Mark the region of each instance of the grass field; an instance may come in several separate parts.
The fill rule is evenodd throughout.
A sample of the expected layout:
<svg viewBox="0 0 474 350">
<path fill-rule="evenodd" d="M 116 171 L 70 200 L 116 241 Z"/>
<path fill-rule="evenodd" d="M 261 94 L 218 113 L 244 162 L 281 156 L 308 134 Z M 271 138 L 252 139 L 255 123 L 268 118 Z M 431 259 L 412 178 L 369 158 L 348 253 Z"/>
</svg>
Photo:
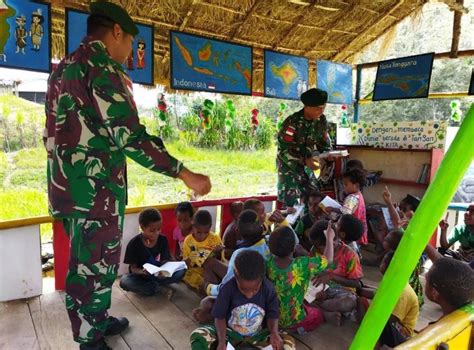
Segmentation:
<svg viewBox="0 0 474 350">
<path fill-rule="evenodd" d="M 275 153 L 275 148 L 264 151 L 242 152 L 200 149 L 176 142 L 172 142 L 166 145 L 170 153 L 182 161 L 191 170 L 209 175 L 213 185 L 212 192 L 204 198 L 221 198 L 237 196 L 255 195 L 262 193 L 275 193 L 276 186 Z M 0 153 L 0 180 L 3 185 L 0 191 L 0 221 L 43 215 L 47 215 L 46 174 L 46 156 L 43 148 L 23 150 L 10 154 Z M 188 192 L 182 182 L 150 171 L 131 161 L 128 165 L 129 206 L 136 206 L 163 203 L 176 202 L 188 199 Z"/>
</svg>

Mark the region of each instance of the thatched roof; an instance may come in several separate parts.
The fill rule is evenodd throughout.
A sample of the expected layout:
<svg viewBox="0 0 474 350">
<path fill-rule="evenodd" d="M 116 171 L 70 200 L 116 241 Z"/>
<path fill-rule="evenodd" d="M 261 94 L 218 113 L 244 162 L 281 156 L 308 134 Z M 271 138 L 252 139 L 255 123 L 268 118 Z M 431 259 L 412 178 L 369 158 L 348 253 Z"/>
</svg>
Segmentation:
<svg viewBox="0 0 474 350">
<path fill-rule="evenodd" d="M 341 62 L 350 62 L 354 54 L 387 31 L 400 21 L 422 7 L 427 0 L 245 0 L 113 0 L 126 8 L 136 21 L 155 25 L 155 83 L 169 85 L 169 30 L 178 30 L 252 46 L 254 50 L 254 91 L 261 91 L 263 87 L 263 49 L 270 49 L 284 53 L 305 56 L 310 59 L 310 84 L 314 83 L 315 77 L 314 61 L 319 58 Z M 87 11 L 90 1 L 68 0 L 52 0 L 53 56 L 62 57 L 65 51 L 64 27 L 64 6 Z"/>
</svg>

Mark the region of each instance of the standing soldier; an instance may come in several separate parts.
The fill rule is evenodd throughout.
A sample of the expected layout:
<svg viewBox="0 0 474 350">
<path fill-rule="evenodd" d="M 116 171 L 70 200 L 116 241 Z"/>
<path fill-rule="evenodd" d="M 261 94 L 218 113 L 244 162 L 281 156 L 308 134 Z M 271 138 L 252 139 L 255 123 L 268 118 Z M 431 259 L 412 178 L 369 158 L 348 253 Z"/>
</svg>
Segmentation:
<svg viewBox="0 0 474 350">
<path fill-rule="evenodd" d="M 328 132 L 327 121 L 324 112 L 327 100 L 327 92 L 322 90 L 313 88 L 305 92 L 301 96 L 301 100 L 304 104 L 304 108 L 288 117 L 284 122 L 278 134 L 278 149 L 277 156 L 278 178 L 278 200 L 285 205 L 290 207 L 296 204 L 301 195 L 310 191 L 318 189 L 318 182 L 313 172 L 319 168 L 318 157 L 319 153 L 329 151 L 331 147 L 331 141 Z"/>
<path fill-rule="evenodd" d="M 124 318 L 115 318 L 108 315 L 111 299 L 112 285 L 115 280 L 119 264 L 123 223 L 126 201 L 126 180 L 125 176 L 126 156 L 153 171 L 181 179 L 187 186 L 202 195 L 210 191 L 211 185 L 208 177 L 188 171 L 182 163 L 168 154 L 160 138 L 149 135 L 140 123 L 132 92 L 132 83 L 122 65 L 130 55 L 133 41 L 138 29 L 124 9 L 110 2 L 92 2 L 87 23 L 87 35 L 77 50 L 62 60 L 49 78 L 46 108 L 46 127 L 44 140 L 48 158 L 48 189 L 50 214 L 54 217 L 62 220 L 71 242 L 69 268 L 66 283 L 66 306 L 71 323 L 74 340 L 80 344 L 80 349 L 110 349 L 105 342 L 104 336 L 118 334 L 128 327 L 128 320 Z"/>
</svg>

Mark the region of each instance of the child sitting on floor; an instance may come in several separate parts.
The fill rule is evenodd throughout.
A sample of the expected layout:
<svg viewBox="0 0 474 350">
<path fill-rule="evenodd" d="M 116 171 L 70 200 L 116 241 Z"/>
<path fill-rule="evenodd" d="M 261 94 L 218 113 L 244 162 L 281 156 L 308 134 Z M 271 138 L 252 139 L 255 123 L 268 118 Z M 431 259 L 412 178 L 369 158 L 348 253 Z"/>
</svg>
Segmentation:
<svg viewBox="0 0 474 350">
<path fill-rule="evenodd" d="M 362 234 L 363 230 L 363 226 L 361 222 L 353 216 L 348 214 L 344 214 L 340 218 L 336 225 L 335 233 L 337 238 L 334 242 L 334 259 L 333 264 L 334 268 L 317 276 L 315 284 L 326 284 L 330 287 L 319 294 L 315 305 L 320 307 L 324 310 L 325 319 L 333 323 L 340 327 L 342 320 L 342 314 L 350 314 L 355 311 L 357 298 L 355 289 L 361 286 L 361 279 L 363 275 L 362 269 L 358 255 L 348 244 L 358 240 Z M 326 245 L 326 239 L 323 231 L 328 227 L 328 222 L 324 220 L 316 223 L 310 230 L 310 237 L 319 244 L 312 252 L 320 254 L 322 244 Z"/>
<path fill-rule="evenodd" d="M 204 281 L 204 270 L 203 265 L 209 257 L 215 256 L 219 257 L 222 249 L 220 236 L 210 232 L 212 224 L 212 218 L 209 211 L 201 209 L 193 215 L 192 233 L 185 238 L 183 246 L 183 258 L 187 265 L 188 269 L 183 279 L 185 283 L 194 288 L 198 289 L 202 288 Z"/>
<path fill-rule="evenodd" d="M 248 210 L 246 209 L 254 210 L 258 214 L 259 222 L 263 225 L 264 229 L 264 234 L 270 234 L 272 225 L 275 224 L 275 225 L 288 226 L 288 222 L 281 212 L 281 211 L 277 209 L 271 213 L 266 213 L 264 203 L 257 199 L 249 199 L 244 202 L 243 210 Z"/>
<path fill-rule="evenodd" d="M 234 276 L 234 262 L 238 252 L 245 250 L 251 250 L 256 251 L 263 256 L 266 261 L 270 255 L 270 252 L 263 235 L 263 227 L 259 220 L 257 213 L 252 210 L 244 210 L 240 215 L 238 221 L 238 230 L 243 239 L 239 244 L 240 248 L 235 251 L 229 261 L 226 273 L 220 284 L 208 284 L 206 287 L 206 292 L 209 297 L 203 299 L 199 308 L 193 309 L 193 317 L 200 323 L 206 323 L 213 320 L 210 313 L 216 296 L 218 295 L 220 287 Z"/>
<path fill-rule="evenodd" d="M 401 344 L 414 335 L 414 330 L 419 314 L 419 306 L 417 296 L 412 287 L 407 283 L 381 334 L 376 348 L 383 346 L 394 347 Z M 392 250 L 385 254 L 379 269 L 382 274 L 384 275 L 394 255 L 394 250 Z M 371 299 L 374 297 L 376 290 L 371 288 L 364 287 L 359 290 L 359 295 Z"/>
<path fill-rule="evenodd" d="M 243 210 L 243 202 L 239 201 L 235 201 L 230 206 L 230 211 L 233 221 L 227 226 L 225 230 L 222 238 L 224 247 L 225 247 L 224 251 L 224 255 L 227 260 L 231 257 L 232 253 L 235 251 L 238 241 L 242 239 L 238 231 L 237 226 L 237 221 L 240 214 Z"/>
<path fill-rule="evenodd" d="M 271 234 L 269 244 L 272 255 L 267 262 L 267 277 L 274 285 L 280 304 L 280 310 L 279 327 L 302 334 L 313 330 L 321 324 L 324 320 L 323 312 L 319 308 L 308 305 L 304 300 L 308 285 L 313 277 L 327 269 L 328 263 L 332 263 L 333 253 L 333 247 L 334 231 L 329 224 L 325 232 L 326 240 L 325 254 L 322 257 L 318 256 L 313 257 L 303 256 L 293 258 L 293 252 L 296 244 L 293 232 L 287 227 L 282 227 L 278 228 Z"/>
<path fill-rule="evenodd" d="M 162 218 L 160 212 L 153 208 L 148 208 L 139 213 L 139 224 L 141 233 L 132 238 L 127 246 L 124 261 L 124 263 L 129 264 L 129 273 L 122 276 L 120 283 L 122 289 L 140 294 L 149 296 L 154 295 L 160 291 L 160 287 L 181 281 L 185 273 L 185 270 L 176 271 L 170 278 L 161 278 L 150 274 L 142 268 L 145 263 L 149 263 L 158 266 L 160 266 L 171 259 L 169 251 L 166 237 L 161 235 Z M 170 297 L 170 290 L 167 290 L 167 296 Z"/>
<path fill-rule="evenodd" d="M 307 199 L 308 213 L 298 220 L 295 226 L 295 231 L 300 238 L 300 243 L 305 249 L 310 250 L 311 248 L 311 244 L 308 236 L 308 232 L 315 222 L 322 219 L 326 219 L 326 216 L 320 207 L 319 204 L 325 196 L 323 193 L 316 191 L 311 191 L 309 194 Z"/>
<path fill-rule="evenodd" d="M 295 349 L 295 343 L 293 338 L 279 332 L 278 325 L 279 310 L 278 299 L 273 286 L 265 277 L 265 262 L 262 256 L 257 251 L 245 250 L 236 253 L 235 264 L 235 276 L 224 284 L 218 295 L 212 310 L 212 314 L 215 319 L 214 326 L 203 326 L 193 331 L 190 337 L 192 350 L 214 349 L 217 342 L 217 350 L 226 350 L 228 342 L 236 348 L 262 348 L 269 345 L 274 349 Z"/>
<path fill-rule="evenodd" d="M 175 210 L 176 219 L 178 224 L 173 231 L 173 239 L 176 245 L 175 256 L 176 260 L 181 260 L 182 256 L 183 244 L 186 237 L 191 233 L 192 227 L 192 221 L 194 213 L 194 209 L 191 203 L 186 201 L 187 202 L 179 202 Z"/>
</svg>

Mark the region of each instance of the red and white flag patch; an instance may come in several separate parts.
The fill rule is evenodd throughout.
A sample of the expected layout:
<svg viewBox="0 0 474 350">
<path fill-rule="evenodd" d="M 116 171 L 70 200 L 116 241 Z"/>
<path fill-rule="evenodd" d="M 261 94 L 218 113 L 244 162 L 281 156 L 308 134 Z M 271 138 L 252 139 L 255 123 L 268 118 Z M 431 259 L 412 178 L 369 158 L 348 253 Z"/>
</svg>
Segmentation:
<svg viewBox="0 0 474 350">
<path fill-rule="evenodd" d="M 293 142 L 296 131 L 295 127 L 291 126 L 288 126 L 285 131 L 283 137 L 284 141 L 287 142 Z"/>
</svg>

